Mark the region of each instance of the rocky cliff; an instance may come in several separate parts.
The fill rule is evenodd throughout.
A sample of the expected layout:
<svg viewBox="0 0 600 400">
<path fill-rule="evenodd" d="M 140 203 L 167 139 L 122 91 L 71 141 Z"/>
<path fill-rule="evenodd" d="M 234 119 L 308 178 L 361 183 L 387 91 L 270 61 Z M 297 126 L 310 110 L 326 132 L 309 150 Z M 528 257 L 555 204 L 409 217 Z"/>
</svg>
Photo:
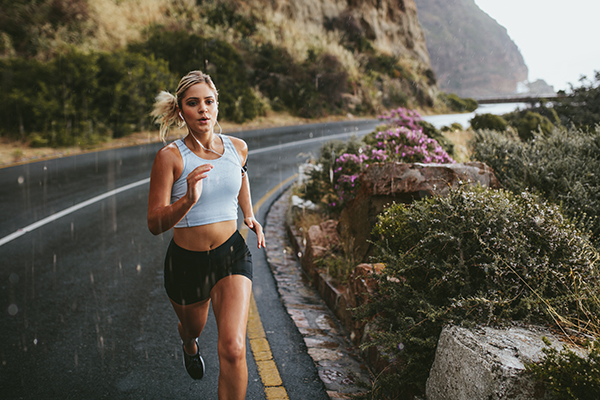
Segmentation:
<svg viewBox="0 0 600 400">
<path fill-rule="evenodd" d="M 269 9 L 272 13 L 271 21 L 285 21 L 285 24 L 295 24 L 309 28 L 305 32 L 321 32 L 325 37 L 328 24 L 336 20 L 341 19 L 342 24 L 336 26 L 338 31 L 351 29 L 365 36 L 373 45 L 376 49 L 403 58 L 410 58 L 424 68 L 429 68 L 429 58 L 424 35 L 418 20 L 416 4 L 414 0 L 307 0 L 303 1 L 283 0 L 249 0 L 244 3 L 252 5 L 257 9 Z"/>
<path fill-rule="evenodd" d="M 518 83 L 527 79 L 528 69 L 518 48 L 508 35 L 506 29 L 479 8 L 473 0 L 416 0 L 421 25 L 424 31 L 433 69 L 436 72 L 440 88 L 447 92 L 453 92 L 463 97 L 482 97 L 515 93 Z"/>
</svg>

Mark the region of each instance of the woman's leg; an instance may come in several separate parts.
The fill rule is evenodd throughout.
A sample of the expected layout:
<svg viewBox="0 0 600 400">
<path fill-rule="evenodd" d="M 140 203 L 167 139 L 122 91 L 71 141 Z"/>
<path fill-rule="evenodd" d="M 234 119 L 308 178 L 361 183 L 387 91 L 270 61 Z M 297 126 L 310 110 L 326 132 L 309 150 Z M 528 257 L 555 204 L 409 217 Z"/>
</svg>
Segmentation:
<svg viewBox="0 0 600 400">
<path fill-rule="evenodd" d="M 179 319 L 178 330 L 184 345 L 185 350 L 188 354 L 193 355 L 197 353 L 195 338 L 199 337 L 206 323 L 210 304 L 210 299 L 205 301 L 183 306 L 176 303 L 171 300 L 174 309 Z"/>
<path fill-rule="evenodd" d="M 220 368 L 218 394 L 219 400 L 241 400 L 245 398 L 247 388 L 248 374 L 246 359 L 246 328 L 247 324 L 250 298 L 252 291 L 252 281 L 243 275 L 231 275 L 220 280 L 211 291 L 211 297 L 219 334 L 218 341 L 218 349 Z"/>
</svg>

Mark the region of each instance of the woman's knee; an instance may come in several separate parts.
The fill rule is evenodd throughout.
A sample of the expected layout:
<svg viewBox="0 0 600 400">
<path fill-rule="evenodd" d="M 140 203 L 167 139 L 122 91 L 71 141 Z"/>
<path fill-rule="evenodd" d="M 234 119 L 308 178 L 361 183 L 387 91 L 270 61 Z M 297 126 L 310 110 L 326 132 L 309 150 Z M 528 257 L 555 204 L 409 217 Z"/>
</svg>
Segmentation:
<svg viewBox="0 0 600 400">
<path fill-rule="evenodd" d="M 241 362 L 245 359 L 246 348 L 245 343 L 245 337 L 238 336 L 236 337 L 219 338 L 218 348 L 219 352 L 219 357 L 232 364 L 236 363 Z"/>
</svg>

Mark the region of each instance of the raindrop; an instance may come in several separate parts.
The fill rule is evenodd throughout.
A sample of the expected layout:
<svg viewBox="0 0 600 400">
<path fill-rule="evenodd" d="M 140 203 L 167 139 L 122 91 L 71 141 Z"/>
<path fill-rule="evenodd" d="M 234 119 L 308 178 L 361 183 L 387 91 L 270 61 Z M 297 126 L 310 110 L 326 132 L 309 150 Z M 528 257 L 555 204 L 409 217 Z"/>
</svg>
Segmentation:
<svg viewBox="0 0 600 400">
<path fill-rule="evenodd" d="M 397 350 L 403 351 L 405 347 L 405 345 L 404 344 L 400 342 L 397 347 L 399 349 Z"/>
<path fill-rule="evenodd" d="M 24 178 L 23 176 L 19 176 L 17 180 L 18 182 L 18 184 L 23 184 L 24 182 Z"/>
<path fill-rule="evenodd" d="M 17 314 L 18 312 L 18 308 L 16 304 L 10 304 L 8 308 L 8 311 L 9 315 L 13 316 Z"/>
<path fill-rule="evenodd" d="M 136 268 L 137 272 L 140 273 L 141 271 L 141 266 L 139 263 Z"/>
<path fill-rule="evenodd" d="M 92 284 L 94 284 L 94 279 L 93 274 L 94 273 L 90 272 L 90 279 Z"/>
<path fill-rule="evenodd" d="M 33 341 L 33 344 L 36 345 L 38 344 L 38 341 L 36 337 Z"/>
</svg>

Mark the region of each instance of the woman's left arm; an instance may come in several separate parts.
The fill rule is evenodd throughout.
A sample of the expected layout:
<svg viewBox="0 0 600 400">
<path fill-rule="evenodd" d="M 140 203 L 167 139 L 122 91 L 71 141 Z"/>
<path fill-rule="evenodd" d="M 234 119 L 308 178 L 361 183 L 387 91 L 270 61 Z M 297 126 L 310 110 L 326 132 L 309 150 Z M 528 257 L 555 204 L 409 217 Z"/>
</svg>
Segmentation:
<svg viewBox="0 0 600 400">
<path fill-rule="evenodd" d="M 265 247 L 265 239 L 263 229 L 260 223 L 255 218 L 252 204 L 250 186 L 248 174 L 246 171 L 242 177 L 242 183 L 238 197 L 238 203 L 243 214 L 244 218 L 244 222 L 248 228 L 255 232 L 257 239 L 257 248 Z M 247 144 L 241 139 L 231 138 L 237 150 L 243 166 L 247 160 L 248 150 Z"/>
</svg>

